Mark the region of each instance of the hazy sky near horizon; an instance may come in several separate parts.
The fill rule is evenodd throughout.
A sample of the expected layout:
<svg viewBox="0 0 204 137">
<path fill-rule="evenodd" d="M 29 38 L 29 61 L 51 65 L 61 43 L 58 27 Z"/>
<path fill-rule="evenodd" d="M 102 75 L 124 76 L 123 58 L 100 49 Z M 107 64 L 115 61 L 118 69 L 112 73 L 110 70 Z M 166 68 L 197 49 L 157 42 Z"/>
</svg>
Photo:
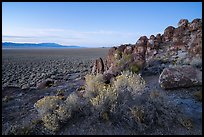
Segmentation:
<svg viewBox="0 0 204 137">
<path fill-rule="evenodd" d="M 106 47 L 115 46 L 126 43 L 135 43 L 140 36 L 147 35 L 145 36 L 155 35 L 159 33 L 163 34 L 165 28 L 171 25 L 172 26 L 176 27 L 180 19 L 187 19 L 191 22 L 194 18 L 202 18 L 202 2 L 2 2 L 2 42 L 44 43 L 51 42 L 67 45 L 76 45 L 94 47 L 102 46 Z"/>
</svg>

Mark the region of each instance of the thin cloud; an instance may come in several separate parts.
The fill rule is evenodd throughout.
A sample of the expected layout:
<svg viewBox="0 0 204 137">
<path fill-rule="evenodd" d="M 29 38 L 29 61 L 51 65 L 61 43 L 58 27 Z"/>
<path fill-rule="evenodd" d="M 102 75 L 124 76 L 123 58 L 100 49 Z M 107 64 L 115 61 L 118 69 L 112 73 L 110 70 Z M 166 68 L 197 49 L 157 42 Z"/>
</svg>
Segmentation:
<svg viewBox="0 0 204 137">
<path fill-rule="evenodd" d="M 20 38 L 18 39 L 27 38 L 32 38 L 36 36 L 17 36 L 9 35 L 5 35 L 1 37 L 6 38 Z"/>
<path fill-rule="evenodd" d="M 134 32 L 135 33 L 130 32 L 126 32 L 107 30 L 86 31 L 72 30 L 67 29 L 45 28 L 44 29 L 38 28 L 32 29 L 26 28 L 19 28 L 19 29 L 18 33 L 11 35 L 12 34 L 3 35 L 2 37 L 2 41 L 24 42 L 39 42 L 37 43 L 46 42 L 53 42 L 68 45 L 93 45 L 104 46 L 115 45 L 129 42 L 131 43 L 135 43 L 137 39 L 140 35 Z"/>
</svg>

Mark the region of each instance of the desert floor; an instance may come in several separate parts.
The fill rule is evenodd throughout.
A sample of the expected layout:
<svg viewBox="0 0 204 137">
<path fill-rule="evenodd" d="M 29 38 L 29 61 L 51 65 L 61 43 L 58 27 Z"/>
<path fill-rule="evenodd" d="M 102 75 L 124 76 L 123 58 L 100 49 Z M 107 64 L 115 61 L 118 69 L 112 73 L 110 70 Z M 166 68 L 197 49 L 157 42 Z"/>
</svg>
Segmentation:
<svg viewBox="0 0 204 137">
<path fill-rule="evenodd" d="M 34 103 L 45 96 L 57 95 L 59 90 L 63 90 L 66 97 L 72 92 L 74 92 L 84 84 L 84 76 L 89 73 L 90 73 L 94 60 L 100 57 L 105 58 L 109 48 L 84 48 L 82 49 L 6 49 L 2 49 L 2 135 L 15 134 L 57 134 L 61 135 L 80 134 L 139 134 L 141 133 L 136 133 L 127 127 L 107 121 L 91 121 L 90 119 L 78 116 L 64 125 L 62 129 L 56 133 L 53 133 L 45 129 L 42 123 L 39 119 L 37 112 L 34 108 Z M 146 83 L 145 91 L 149 92 L 154 91 L 165 92 L 167 96 L 173 100 L 176 104 L 182 108 L 182 111 L 191 122 L 187 125 L 183 125 L 172 127 L 169 128 L 167 133 L 165 129 L 157 130 L 157 128 L 142 134 L 163 134 L 202 135 L 202 101 L 199 101 L 194 95 L 194 93 L 202 89 L 202 87 L 183 88 L 172 90 L 165 90 L 161 88 L 158 83 L 159 75 L 144 75 L 143 77 Z M 54 85 L 48 88 L 42 89 L 36 89 L 36 85 L 47 78 L 54 79 Z"/>
</svg>

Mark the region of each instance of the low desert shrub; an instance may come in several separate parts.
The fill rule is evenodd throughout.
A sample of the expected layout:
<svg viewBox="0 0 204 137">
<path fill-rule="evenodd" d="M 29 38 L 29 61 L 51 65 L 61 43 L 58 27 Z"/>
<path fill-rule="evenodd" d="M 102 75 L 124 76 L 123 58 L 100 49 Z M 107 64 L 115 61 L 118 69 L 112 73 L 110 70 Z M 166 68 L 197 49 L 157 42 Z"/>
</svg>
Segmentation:
<svg viewBox="0 0 204 137">
<path fill-rule="evenodd" d="M 138 74 L 140 70 L 140 67 L 135 63 L 133 64 L 131 64 L 130 67 L 130 71 L 134 73 L 137 73 Z"/>
<path fill-rule="evenodd" d="M 142 132 L 147 129 L 152 130 L 152 128 L 157 127 L 165 128 L 166 131 L 168 131 L 170 127 L 178 121 L 179 113 L 178 109 L 172 101 L 168 99 L 165 93 L 157 91 L 145 92 L 145 81 L 141 76 L 129 71 L 124 71 L 120 75 L 116 77 L 114 81 L 109 84 L 104 83 L 102 74 L 92 75 L 87 75 L 85 81 L 85 92 L 82 97 L 78 97 L 77 93 L 72 93 L 64 100 L 59 96 L 49 96 L 42 99 L 36 102 L 35 107 L 40 114 L 44 123 L 45 127 L 53 131 L 57 131 L 60 127 L 62 123 L 66 122 L 68 119 L 72 118 L 72 116 L 81 112 L 86 115 L 92 117 L 92 119 L 96 120 L 101 117 L 104 120 L 111 120 L 115 122 L 124 122 L 126 127 L 127 125 L 135 131 Z"/>
<path fill-rule="evenodd" d="M 117 98 L 118 95 L 116 89 L 112 88 L 114 87 L 108 86 L 102 86 L 104 87 L 99 87 L 98 91 L 98 95 L 97 96 L 90 99 L 90 102 L 93 107 L 92 111 L 93 111 L 94 114 L 100 116 L 98 117 L 102 117 L 102 118 L 107 120 L 108 118 L 109 120 L 108 116 L 110 109 L 115 102 Z"/>
<path fill-rule="evenodd" d="M 135 122 L 135 128 L 136 126 L 138 131 L 143 131 L 149 129 L 151 130 L 156 127 L 159 128 L 165 128 L 167 132 L 168 131 L 170 130 L 169 127 L 170 127 L 174 124 L 178 123 L 178 117 L 180 117 L 179 108 L 177 108 L 176 104 L 175 104 L 168 98 L 167 98 L 166 94 L 162 93 L 158 91 L 152 91 L 144 98 L 138 98 L 137 102 L 134 107 L 131 108 L 131 116 L 130 116 Z"/>
<path fill-rule="evenodd" d="M 45 97 L 37 101 L 34 105 L 35 109 L 36 108 L 40 115 L 44 115 L 46 113 L 50 112 L 54 110 L 58 107 L 63 103 L 62 97 L 60 96 L 45 96 Z"/>
<path fill-rule="evenodd" d="M 197 100 L 202 101 L 202 90 L 198 90 L 200 91 L 196 91 L 194 94 L 194 96 L 195 96 Z"/>
<path fill-rule="evenodd" d="M 179 120 L 179 121 L 182 126 L 189 130 L 193 128 L 193 124 L 192 119 L 185 117 L 181 117 L 177 119 Z"/>
<path fill-rule="evenodd" d="M 140 95 L 143 93 L 145 85 L 145 82 L 143 78 L 139 75 L 133 73 L 129 71 L 123 71 L 121 75 L 117 76 L 115 81 L 113 82 L 113 86 L 115 87 L 118 92 L 130 92 L 131 96 L 132 97 L 134 98 L 135 96 Z"/>
<path fill-rule="evenodd" d="M 56 111 L 63 102 L 62 97 L 58 96 L 45 96 L 45 97 L 37 101 L 34 105 L 34 106 L 37 110 L 42 119 L 43 123 L 44 121 L 44 126 L 49 129 L 55 131 L 59 129 L 59 121 L 58 116 Z"/>
<path fill-rule="evenodd" d="M 122 59 L 126 62 L 130 62 L 132 58 L 132 55 L 130 54 L 123 54 L 123 58 Z"/>
<path fill-rule="evenodd" d="M 36 102 L 34 106 L 35 106 L 41 117 L 45 127 L 53 131 L 55 131 L 59 130 L 61 123 L 65 122 L 67 120 L 72 116 L 75 111 L 79 111 L 78 110 L 80 106 L 78 99 L 79 99 L 77 95 L 75 93 L 71 93 L 67 98 L 66 100 L 62 100 L 62 97 L 60 96 L 47 96 Z"/>
<path fill-rule="evenodd" d="M 85 88 L 87 92 L 85 92 L 84 97 L 89 98 L 94 97 L 98 94 L 98 90 L 102 88 L 104 85 L 105 87 L 105 83 L 103 82 L 104 80 L 103 81 L 103 76 L 102 74 L 92 75 L 89 74 L 85 76 L 85 84 L 86 82 Z"/>
<path fill-rule="evenodd" d="M 116 77 L 115 81 L 114 81 L 110 84 L 106 84 L 102 82 L 101 81 L 100 76 L 96 76 L 95 82 L 93 79 L 95 79 L 90 77 L 93 77 L 89 75 L 87 80 L 86 78 L 86 95 L 88 95 L 88 98 L 92 107 L 93 107 L 93 113 L 102 117 L 106 117 L 107 115 L 108 114 L 113 113 L 110 115 L 118 115 L 119 117 L 125 113 L 129 106 L 128 105 L 136 96 L 141 95 L 143 91 L 145 86 L 145 82 L 142 77 L 136 74 L 131 73 L 133 72 L 125 71 L 127 72 L 122 72 L 122 74 Z M 89 92 L 94 93 L 95 93 L 94 96 L 90 96 Z M 107 119 L 109 118 L 104 118 Z"/>
<path fill-rule="evenodd" d="M 44 122 L 44 126 L 48 129 L 52 131 L 56 131 L 59 130 L 60 126 L 60 122 L 58 118 L 57 113 L 53 112 L 54 113 L 45 113 L 42 117 L 42 121 Z"/>
</svg>

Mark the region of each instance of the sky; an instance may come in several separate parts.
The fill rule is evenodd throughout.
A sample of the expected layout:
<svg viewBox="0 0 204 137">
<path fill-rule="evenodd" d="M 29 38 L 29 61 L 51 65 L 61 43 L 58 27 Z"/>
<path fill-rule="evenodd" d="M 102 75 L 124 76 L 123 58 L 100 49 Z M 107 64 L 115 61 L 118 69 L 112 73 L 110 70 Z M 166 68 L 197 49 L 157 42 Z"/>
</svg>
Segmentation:
<svg viewBox="0 0 204 137">
<path fill-rule="evenodd" d="M 202 2 L 2 2 L 2 42 L 32 43 L 56 43 L 64 45 L 76 45 L 90 47 L 107 47 L 118 46 L 121 44 L 134 44 L 140 36 L 145 36 L 155 35 L 159 33 L 163 34 L 164 30 L 169 26 L 177 27 L 177 24 L 180 19 L 188 19 L 190 23 L 194 18 L 202 18 Z"/>
</svg>

